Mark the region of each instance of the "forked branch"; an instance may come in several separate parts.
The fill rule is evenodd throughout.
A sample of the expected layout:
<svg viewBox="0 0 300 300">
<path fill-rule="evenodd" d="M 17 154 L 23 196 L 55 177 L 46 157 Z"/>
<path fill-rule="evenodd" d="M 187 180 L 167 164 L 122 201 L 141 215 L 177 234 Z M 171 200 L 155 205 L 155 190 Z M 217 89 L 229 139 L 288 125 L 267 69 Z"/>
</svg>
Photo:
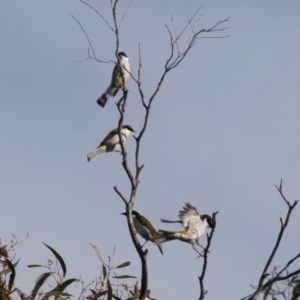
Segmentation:
<svg viewBox="0 0 300 300">
<path fill-rule="evenodd" d="M 281 179 L 279 187 L 275 186 L 279 192 L 282 198 L 287 205 L 288 209 L 284 222 L 280 217 L 280 224 L 281 224 L 279 233 L 273 249 L 269 257 L 260 277 L 257 287 L 255 291 L 247 300 L 256 300 L 262 291 L 266 290 L 271 288 L 274 283 L 279 281 L 283 281 L 287 279 L 300 273 L 300 269 L 296 270 L 297 271 L 292 272 L 285 276 L 280 276 L 294 261 L 300 257 L 300 253 L 293 258 L 272 278 L 265 282 L 265 279 L 270 275 L 268 271 L 279 247 L 284 233 L 287 227 L 292 213 L 298 202 L 296 199 L 293 204 L 288 201 L 283 192 L 282 183 L 282 179 Z"/>
</svg>

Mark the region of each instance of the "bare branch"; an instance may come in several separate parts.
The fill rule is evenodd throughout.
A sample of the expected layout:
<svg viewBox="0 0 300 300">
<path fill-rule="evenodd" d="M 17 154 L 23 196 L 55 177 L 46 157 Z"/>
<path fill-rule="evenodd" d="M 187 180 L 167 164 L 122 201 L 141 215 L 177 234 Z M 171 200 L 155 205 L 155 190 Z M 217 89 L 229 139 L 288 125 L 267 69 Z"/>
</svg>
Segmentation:
<svg viewBox="0 0 300 300">
<path fill-rule="evenodd" d="M 216 226 L 216 216 L 218 213 L 219 212 L 215 212 L 212 217 L 215 223 L 215 225 L 214 227 L 208 235 L 207 233 L 207 244 L 204 250 L 204 258 L 202 270 L 201 275 L 198 277 L 200 286 L 200 295 L 199 300 L 205 299 L 204 298 L 208 291 L 205 291 L 204 284 L 204 279 L 207 267 L 208 261 L 208 256 L 209 250 L 213 236 Z"/>
<path fill-rule="evenodd" d="M 227 28 L 218 29 L 217 27 L 221 24 L 228 21 L 229 19 L 229 17 L 225 19 L 217 22 L 215 25 L 208 29 L 202 29 L 197 32 L 193 35 L 191 40 L 188 45 L 185 51 L 176 57 L 174 61 L 167 65 L 168 71 L 176 67 L 185 57 L 191 48 L 192 48 L 196 41 L 202 33 L 207 33 L 219 31 L 223 31 L 227 29 Z"/>
<path fill-rule="evenodd" d="M 117 8 L 118 0 L 110 0 L 113 19 L 113 25 L 110 25 L 109 23 L 98 10 L 83 0 L 79 0 L 84 4 L 96 12 L 114 33 L 116 38 L 116 42 L 115 55 L 117 59 L 116 63 L 120 69 L 123 82 L 123 88 L 122 86 L 123 95 L 116 104 L 118 110 L 120 115 L 118 123 L 118 134 L 120 143 L 122 158 L 122 165 L 129 179 L 131 186 L 131 192 L 128 200 L 115 185 L 114 189 L 124 203 L 126 208 L 127 216 L 127 221 L 130 234 L 132 241 L 141 260 L 142 267 L 142 271 L 140 299 L 145 299 L 147 292 L 148 279 L 147 258 L 148 250 L 143 251 L 138 239 L 137 239 L 132 217 L 132 210 L 135 203 L 137 189 L 139 184 L 139 178 L 144 165 L 140 165 L 139 157 L 141 146 L 141 141 L 148 125 L 150 112 L 153 101 L 159 91 L 167 73 L 171 70 L 177 67 L 180 62 L 184 59 L 199 37 L 202 33 L 206 33 L 225 30 L 225 28 L 219 30 L 218 26 L 222 23 L 228 21 L 228 19 L 218 22 L 212 27 L 208 29 L 202 29 L 198 31 L 194 30 L 192 22 L 196 22 L 200 19 L 199 13 L 201 6 L 196 11 L 188 21 L 181 31 L 177 34 L 172 14 L 170 13 L 174 32 L 174 36 L 167 25 L 165 25 L 168 31 L 170 39 L 170 55 L 165 64 L 163 72 L 153 92 L 148 101 L 145 100 L 141 85 L 141 69 L 142 65 L 141 60 L 141 48 L 139 44 L 139 62 L 138 75 L 137 80 L 130 71 L 129 73 L 137 85 L 140 94 L 141 102 L 145 110 L 144 120 L 140 131 L 137 136 L 134 136 L 136 142 L 135 159 L 135 174 L 132 173 L 129 167 L 126 151 L 121 133 L 121 130 L 126 111 L 126 105 L 128 93 L 125 86 L 124 73 L 124 68 L 120 65 L 119 50 L 120 43 L 119 30 L 133 0 L 131 0 L 118 25 L 117 18 Z M 207 266 L 207 256 L 214 230 L 213 228 L 211 232 L 207 237 L 207 245 L 204 251 L 204 262 L 201 276 L 199 278 L 201 292 L 200 299 L 204 299 L 205 293 L 203 282 Z M 180 54 L 179 41 L 190 26 L 193 34 L 184 51 Z M 100 62 L 97 58 L 89 38 L 82 26 L 73 16 L 80 26 L 84 33 L 90 46 L 92 53 L 88 52 L 89 57 Z M 214 221 L 217 213 L 213 213 Z M 175 46 L 177 49 L 177 56 L 175 53 Z"/>
<path fill-rule="evenodd" d="M 141 53 L 140 42 L 139 45 L 139 61 L 138 76 L 138 80 L 135 82 L 137 82 L 139 91 L 141 98 L 142 103 L 145 109 L 147 107 L 145 103 L 144 96 L 143 92 L 141 88 L 141 80 L 140 82 L 141 74 L 141 66 L 142 68 L 141 59 Z"/>
<path fill-rule="evenodd" d="M 148 252 L 147 250 L 143 251 L 141 246 L 136 236 L 135 228 L 134 228 L 132 216 L 132 209 L 134 205 L 136 193 L 137 188 L 139 183 L 138 176 L 133 177 L 133 176 L 128 165 L 127 156 L 124 145 L 123 139 L 121 135 L 121 127 L 123 123 L 125 112 L 128 91 L 126 90 L 123 69 L 120 63 L 119 54 L 118 56 L 120 42 L 119 37 L 119 27 L 117 23 L 117 18 L 116 11 L 118 0 L 111 0 L 111 6 L 115 29 L 114 30 L 116 38 L 116 49 L 115 54 L 117 58 L 117 62 L 120 68 L 123 84 L 123 95 L 116 105 L 120 114 L 118 125 L 118 132 L 121 148 L 121 153 L 123 158 L 122 165 L 130 181 L 131 185 L 131 192 L 129 200 L 126 203 L 122 197 L 121 198 L 125 204 L 126 208 L 127 216 L 127 222 L 132 241 L 140 258 L 142 266 L 141 287 L 139 299 L 145 299 L 146 295 L 147 295 L 148 277 L 147 256 Z M 133 77 L 131 73 L 131 77 Z"/>
<path fill-rule="evenodd" d="M 78 21 L 74 15 L 70 14 L 73 18 L 79 25 L 85 36 L 89 44 L 90 48 L 88 48 L 88 58 L 82 61 L 76 61 L 77 63 L 80 62 L 86 61 L 90 59 L 92 59 L 100 63 L 110 63 L 112 62 L 116 64 L 115 62 L 111 60 L 107 61 L 100 60 L 96 57 L 96 53 L 95 52 L 92 44 L 85 30 L 80 22 L 81 21 Z M 90 50 L 92 50 L 93 55 L 90 54 Z"/>
<path fill-rule="evenodd" d="M 104 17 L 100 12 L 99 14 L 99 11 L 92 6 L 86 2 L 82 0 L 79 1 L 81 2 L 89 7 L 97 13 L 107 25 L 112 31 L 115 31 L 111 25 L 109 23 Z"/>
<path fill-rule="evenodd" d="M 175 37 L 175 38 L 177 37 L 176 28 L 174 23 L 173 16 L 170 10 L 171 9 L 168 9 L 169 11 L 171 22 L 172 24 Z M 177 46 L 177 51 L 178 55 L 180 53 L 179 48 L 179 46 L 177 42 L 175 40 L 176 48 Z"/>
<path fill-rule="evenodd" d="M 115 185 L 113 188 L 115 191 L 123 201 L 126 206 L 128 205 L 128 201 L 127 200 L 123 195 L 118 189 Z"/>
<path fill-rule="evenodd" d="M 177 37 L 175 36 L 176 37 L 174 42 L 177 43 L 177 42 L 180 38 L 182 35 L 186 30 L 189 25 L 191 26 L 191 23 L 196 16 L 202 7 L 203 5 L 202 3 L 197 9 L 191 18 L 190 18 L 185 26 Z M 198 21 L 200 17 L 199 15 L 199 18 L 196 20 Z"/>
<path fill-rule="evenodd" d="M 119 27 L 120 28 L 125 17 L 132 3 L 132 0 L 130 0 L 130 1 L 122 17 L 120 22 Z"/>
<path fill-rule="evenodd" d="M 95 57 L 96 59 L 96 56 L 92 43 L 91 43 L 89 38 L 86 32 L 81 24 L 74 16 L 75 15 L 70 14 L 73 18 L 79 25 L 85 36 L 89 44 L 91 49 L 92 49 L 94 59 Z M 90 55 L 88 52 L 89 56 L 90 58 Z"/>
<path fill-rule="evenodd" d="M 283 193 L 282 186 L 282 178 L 279 187 L 275 186 L 276 188 L 279 192 L 282 198 L 288 206 L 288 211 L 287 213 L 284 221 L 280 218 L 281 227 L 274 247 L 266 264 L 263 270 L 260 278 L 258 284 L 256 291 L 249 297 L 249 300 L 256 300 L 262 291 L 266 289 L 276 281 L 284 280 L 290 277 L 280 277 L 279 275 L 291 264 L 299 257 L 299 254 L 297 255 L 291 260 L 287 263 L 286 267 L 285 267 L 273 278 L 264 284 L 264 281 L 269 274 L 267 273 L 270 266 L 278 249 L 284 233 L 287 226 L 288 226 L 289 220 L 293 210 L 299 201 L 295 200 L 293 204 L 291 205 L 289 201 L 286 198 Z M 294 272 L 296 274 L 300 273 L 300 269 Z"/>
</svg>

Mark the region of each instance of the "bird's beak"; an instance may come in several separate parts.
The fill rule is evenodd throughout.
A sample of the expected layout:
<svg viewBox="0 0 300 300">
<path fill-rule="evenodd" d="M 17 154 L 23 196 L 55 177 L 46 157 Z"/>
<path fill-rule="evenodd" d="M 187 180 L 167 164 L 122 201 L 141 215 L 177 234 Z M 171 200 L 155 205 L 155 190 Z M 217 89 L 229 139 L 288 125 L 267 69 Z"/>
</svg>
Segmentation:
<svg viewBox="0 0 300 300">
<path fill-rule="evenodd" d="M 125 212 L 119 214 L 126 216 L 127 213 Z"/>
</svg>

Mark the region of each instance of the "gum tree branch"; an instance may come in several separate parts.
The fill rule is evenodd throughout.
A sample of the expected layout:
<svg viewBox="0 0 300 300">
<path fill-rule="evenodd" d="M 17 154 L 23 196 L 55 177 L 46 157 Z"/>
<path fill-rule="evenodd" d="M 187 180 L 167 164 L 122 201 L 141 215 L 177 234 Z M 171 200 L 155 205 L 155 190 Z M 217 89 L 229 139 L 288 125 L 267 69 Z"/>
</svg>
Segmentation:
<svg viewBox="0 0 300 300">
<path fill-rule="evenodd" d="M 132 230 L 133 226 L 131 222 L 132 217 L 131 212 L 134 204 L 136 193 L 138 187 L 140 174 L 144 165 L 140 165 L 139 158 L 142 138 L 146 130 L 148 122 L 152 103 L 158 92 L 168 72 L 176 67 L 186 56 L 195 43 L 198 36 L 202 33 L 215 31 L 218 25 L 224 22 L 228 21 L 228 19 L 216 23 L 212 28 L 200 30 L 194 34 L 192 40 L 190 41 L 183 54 L 178 53 L 175 59 L 174 56 L 174 46 L 178 47 L 177 43 L 179 39 L 188 26 L 186 25 L 179 35 L 174 38 L 169 28 L 166 26 L 170 35 L 171 45 L 171 51 L 170 56 L 167 60 L 164 67 L 164 71 L 153 93 L 150 97 L 147 104 L 144 98 L 144 94 L 141 87 L 141 56 L 140 45 L 139 48 L 139 60 L 138 79 L 135 79 L 131 73 L 131 76 L 136 83 L 141 97 L 141 101 L 145 111 L 144 121 L 140 133 L 134 137 L 136 141 L 135 162 L 135 176 L 133 178 L 127 162 L 127 156 L 122 140 L 121 144 L 123 159 L 122 165 L 131 183 L 131 194 L 130 199 L 126 207 L 128 215 L 129 230 Z M 134 243 L 142 262 L 142 276 L 141 293 L 140 300 L 145 298 L 147 290 L 147 280 L 143 280 L 145 274 L 143 270 L 147 268 L 146 259 L 147 252 L 143 252 L 140 247 Z M 118 46 L 118 32 L 116 18 L 116 5 L 117 1 L 112 5 L 113 17 L 114 17 L 117 42 L 117 48 Z M 118 105 L 120 115 L 119 126 L 119 138 L 120 136 L 120 127 L 123 121 L 125 112 L 125 108 L 121 109 L 121 99 Z M 200 281 L 203 288 L 203 280 L 207 263 L 207 255 L 206 258 L 205 268 Z M 199 8 L 190 21 L 193 19 L 200 8 Z M 209 244 L 210 246 L 210 239 Z"/>
<path fill-rule="evenodd" d="M 112 31 L 116 31 L 114 29 L 104 17 L 100 12 L 99 14 L 99 11 L 92 6 L 86 2 L 82 0 L 79 1 L 86 5 L 97 13 L 100 17 L 107 25 Z"/>
<path fill-rule="evenodd" d="M 187 28 L 191 27 L 191 23 L 195 20 L 196 16 L 200 10 L 200 6 L 177 36 L 175 26 L 171 15 L 171 21 L 173 25 L 174 35 L 171 31 L 167 25 L 166 25 L 170 38 L 171 45 L 170 50 L 170 55 L 165 64 L 163 72 L 152 94 L 147 101 L 145 100 L 142 88 L 141 75 L 141 49 L 139 44 L 139 62 L 138 75 L 137 80 L 130 71 L 129 73 L 138 86 L 141 102 L 145 110 L 144 120 L 140 132 L 134 137 L 136 142 L 135 159 L 135 175 L 130 169 L 128 163 L 128 159 L 125 146 L 121 134 L 121 130 L 125 115 L 128 92 L 125 86 L 124 73 L 121 73 L 123 84 L 123 95 L 116 104 L 120 117 L 118 123 L 118 133 L 120 142 L 122 158 L 122 165 L 129 179 L 131 186 L 130 198 L 126 198 L 116 186 L 113 188 L 124 203 L 126 208 L 128 226 L 133 243 L 140 257 L 142 266 L 141 290 L 139 299 L 145 299 L 147 294 L 148 273 L 147 260 L 148 250 L 143 251 L 142 247 L 137 239 L 132 217 L 132 210 L 134 205 L 141 172 L 144 166 L 140 164 L 139 158 L 141 146 L 141 141 L 148 125 L 150 112 L 153 101 L 159 91 L 166 76 L 169 71 L 177 67 L 180 62 L 185 58 L 189 51 L 194 45 L 198 37 L 203 33 L 209 33 L 226 30 L 226 28 L 216 28 L 221 24 L 228 21 L 228 18 L 218 22 L 211 28 L 192 31 L 192 37 L 182 53 L 180 53 L 179 46 L 179 42 Z M 118 0 L 110 0 L 113 20 L 113 25 L 111 25 L 98 10 L 83 0 L 79 0 L 84 4 L 96 12 L 111 30 L 115 33 L 116 41 L 115 55 L 117 59 L 117 64 L 123 72 L 119 57 L 120 35 L 119 31 L 121 24 L 129 9 L 131 2 L 129 4 L 119 23 L 117 17 L 117 10 Z M 214 229 L 208 237 L 208 243 L 204 257 L 205 263 L 199 280 L 202 287 L 203 297 L 204 299 L 204 290 L 203 281 L 207 264 L 207 255 Z M 100 62 L 97 58 L 91 42 L 81 24 L 74 18 L 80 26 L 83 31 L 92 51 L 92 55 L 88 53 L 90 58 Z M 177 54 L 174 53 L 177 47 Z M 213 214 L 215 219 L 216 213 Z"/>
<path fill-rule="evenodd" d="M 275 244 L 273 249 L 269 257 L 260 277 L 256 290 L 247 300 L 256 300 L 259 296 L 262 291 L 266 289 L 276 281 L 282 281 L 290 277 L 289 275 L 281 277 L 279 275 L 298 258 L 300 254 L 297 255 L 287 263 L 286 267 L 285 267 L 273 278 L 264 283 L 265 279 L 269 276 L 268 270 L 271 264 L 280 245 L 283 235 L 288 224 L 292 213 L 298 202 L 296 199 L 293 204 L 289 202 L 283 193 L 282 184 L 282 178 L 279 187 L 275 186 L 279 192 L 282 198 L 288 206 L 288 210 L 284 221 L 280 218 L 281 227 Z M 300 274 L 300 269 L 290 274 Z"/>
<path fill-rule="evenodd" d="M 141 274 L 141 287 L 139 299 L 145 299 L 147 294 L 148 280 L 148 271 L 147 258 L 148 250 L 143 251 L 143 250 L 136 236 L 136 232 L 133 224 L 132 211 L 135 200 L 138 183 L 138 179 L 133 177 L 129 167 L 127 157 L 127 153 L 124 145 L 123 138 L 121 134 L 121 130 L 125 115 L 126 104 L 128 92 L 126 89 L 125 84 L 123 69 L 120 63 L 119 52 L 120 39 L 119 38 L 119 26 L 118 26 L 116 9 L 117 9 L 118 0 L 111 0 L 111 6 L 114 23 L 114 30 L 116 38 L 116 49 L 115 54 L 117 58 L 117 62 L 120 68 L 123 84 L 123 95 L 116 105 L 120 114 L 118 125 L 118 133 L 121 147 L 122 161 L 122 165 L 128 177 L 131 184 L 131 192 L 130 196 L 129 201 L 125 201 L 121 198 L 125 204 L 126 208 L 127 215 L 127 222 L 131 238 L 133 243 L 140 258 L 142 267 Z M 114 189 L 120 197 L 117 187 L 114 187 Z"/>
<path fill-rule="evenodd" d="M 215 226 L 207 236 L 207 244 L 204 250 L 204 257 L 202 271 L 200 276 L 198 277 L 200 286 L 200 295 L 199 300 L 205 299 L 204 298 L 208 291 L 205 290 L 204 285 L 204 279 L 207 267 L 208 261 L 208 256 L 209 250 L 213 236 L 216 226 L 216 216 L 218 213 L 219 212 L 215 212 L 212 217 L 215 223 Z"/>
</svg>

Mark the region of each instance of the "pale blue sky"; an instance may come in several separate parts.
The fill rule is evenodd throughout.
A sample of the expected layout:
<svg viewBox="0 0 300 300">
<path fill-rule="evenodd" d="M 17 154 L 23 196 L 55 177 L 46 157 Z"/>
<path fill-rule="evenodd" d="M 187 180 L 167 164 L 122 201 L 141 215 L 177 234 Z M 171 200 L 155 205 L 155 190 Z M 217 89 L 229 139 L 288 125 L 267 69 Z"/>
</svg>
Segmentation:
<svg viewBox="0 0 300 300">
<path fill-rule="evenodd" d="M 185 60 L 168 75 L 160 92 L 154 102 L 149 124 L 141 149 L 141 161 L 145 166 L 142 172 L 135 209 L 146 216 L 156 228 L 179 228 L 159 223 L 162 217 L 176 218 L 183 204 L 188 201 L 202 213 L 219 212 L 205 283 L 209 292 L 207 299 L 238 299 L 252 291 L 249 284 L 256 284 L 263 267 L 276 239 L 280 224 L 278 218 L 285 216 L 287 208 L 274 187 L 283 178 L 284 191 L 291 201 L 300 197 L 300 103 L 300 39 L 300 1 L 204 1 L 199 24 L 206 28 L 229 16 L 228 28 L 229 39 L 199 39 Z M 67 278 L 81 276 L 88 282 L 98 275 L 100 263 L 88 242 L 96 244 L 104 256 L 109 256 L 116 244 L 115 265 L 130 259 L 132 264 L 125 272 L 138 277 L 140 273 L 140 263 L 129 236 L 124 217 L 120 216 L 125 207 L 112 188 L 115 184 L 127 196 L 130 186 L 121 165 L 121 157 L 117 153 L 103 154 L 89 164 L 85 157 L 118 122 L 118 113 L 114 103 L 118 98 L 109 100 L 104 110 L 95 101 L 106 88 L 110 80 L 113 65 L 90 61 L 78 63 L 87 57 L 88 44 L 78 25 L 71 17 L 70 12 L 80 21 L 89 35 L 99 59 L 107 60 L 114 59 L 115 41 L 113 34 L 96 14 L 78 1 L 27 1 L 2 1 L 0 13 L 0 82 L 1 98 L 0 123 L 1 237 L 4 243 L 9 242 L 11 232 L 21 239 L 29 232 L 29 239 L 17 248 L 17 257 L 21 257 L 16 280 L 17 285 L 26 292 L 30 291 L 40 270 L 27 269 L 26 265 L 32 263 L 44 263 L 51 254 L 40 242 L 48 243 L 64 257 L 68 268 Z M 121 50 L 128 54 L 133 74 L 137 75 L 139 42 L 142 50 L 142 84 L 146 97 L 152 93 L 161 75 L 170 50 L 165 23 L 171 25 L 168 8 L 172 11 L 176 28 L 182 28 L 201 2 L 173 1 L 134 1 L 121 28 Z M 198 299 L 199 293 L 198 278 L 203 264 L 189 245 L 176 241 L 164 244 L 164 257 L 149 243 L 149 287 L 155 299 Z M 300 211 L 297 206 L 274 264 L 282 265 L 299 252 Z M 129 95 L 125 121 L 138 131 L 142 128 L 143 112 L 135 83 L 130 79 L 128 83 Z M 110 19 L 109 1 L 91 1 L 101 12 Z M 126 143 L 130 165 L 133 166 L 134 140 L 131 136 Z M 119 15 L 123 12 L 127 2 L 123 0 Z M 206 244 L 204 235 L 200 242 Z M 76 288 L 69 291 L 76 295 Z"/>
</svg>

